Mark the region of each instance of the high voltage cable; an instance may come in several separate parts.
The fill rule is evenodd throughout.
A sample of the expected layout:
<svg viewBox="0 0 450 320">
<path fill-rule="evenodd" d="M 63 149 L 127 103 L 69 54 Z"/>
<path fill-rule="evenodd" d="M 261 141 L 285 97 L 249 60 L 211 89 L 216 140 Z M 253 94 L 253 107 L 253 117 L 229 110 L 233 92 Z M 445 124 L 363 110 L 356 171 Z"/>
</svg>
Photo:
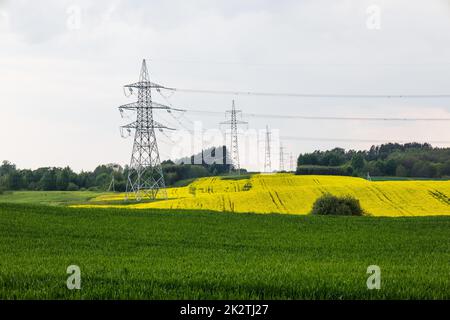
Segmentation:
<svg viewBox="0 0 450 320">
<path fill-rule="evenodd" d="M 331 116 L 315 116 L 293 115 L 282 115 L 268 114 L 246 113 L 241 114 L 247 117 L 262 118 L 285 119 L 293 119 L 316 120 L 339 120 L 362 121 L 450 121 L 450 118 L 419 118 L 397 117 L 353 117 Z M 224 112 L 214 111 L 190 110 L 186 110 L 187 112 L 194 113 L 198 113 L 216 115 L 222 115 Z"/>
<path fill-rule="evenodd" d="M 351 142 L 374 143 L 404 143 L 417 142 L 421 142 L 416 139 L 402 140 L 390 139 L 392 140 L 369 139 L 358 139 L 336 138 L 320 138 L 310 137 L 288 136 L 281 136 L 280 139 L 283 140 L 291 140 L 308 141 L 312 141 L 335 142 Z M 428 140 L 426 141 L 422 141 L 422 143 L 439 144 L 450 144 L 450 141 L 438 140 Z"/>
<path fill-rule="evenodd" d="M 408 143 L 415 142 L 419 143 L 442 144 L 450 144 L 450 140 L 428 140 L 410 139 L 406 140 L 398 139 L 388 139 L 390 140 L 382 139 L 363 139 L 341 138 L 336 138 L 314 137 L 292 136 L 280 136 L 280 140 L 293 141 L 305 141 L 328 142 L 351 142 L 356 143 L 354 142 L 365 143 Z M 184 130 L 190 133 L 190 134 L 203 133 L 211 129 L 203 129 L 199 131 L 189 130 L 190 129 Z M 166 135 L 164 136 L 172 141 L 170 142 L 175 142 Z M 258 144 L 262 142 L 258 138 Z"/>
<path fill-rule="evenodd" d="M 166 63 L 198 64 L 217 65 L 233 65 L 271 67 L 435 67 L 450 66 L 450 62 L 446 61 L 438 62 L 406 63 L 325 63 L 296 62 L 288 63 L 255 62 L 241 61 L 230 61 L 208 60 L 193 59 L 159 58 L 152 58 L 151 61 Z"/>
<path fill-rule="evenodd" d="M 197 93 L 214 94 L 232 95 L 253 96 L 264 96 L 287 97 L 310 98 L 364 98 L 399 99 L 426 98 L 450 98 L 450 94 L 391 94 L 393 95 L 385 94 L 330 94 L 296 93 L 287 93 L 265 92 L 240 91 L 222 90 L 193 89 L 190 89 L 167 87 L 160 88 L 177 92 Z"/>
</svg>

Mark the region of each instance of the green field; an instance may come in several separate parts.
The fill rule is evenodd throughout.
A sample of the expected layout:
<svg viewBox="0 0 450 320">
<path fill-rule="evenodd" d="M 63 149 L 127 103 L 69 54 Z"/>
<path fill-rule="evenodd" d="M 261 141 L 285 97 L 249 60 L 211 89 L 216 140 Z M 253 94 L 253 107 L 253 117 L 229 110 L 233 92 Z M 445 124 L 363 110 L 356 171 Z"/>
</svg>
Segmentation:
<svg viewBox="0 0 450 320">
<path fill-rule="evenodd" d="M 13 203 L 34 204 L 57 205 L 67 205 L 77 203 L 83 203 L 99 195 L 104 193 L 99 192 L 87 191 L 7 191 L 0 195 L 0 203 Z"/>
<path fill-rule="evenodd" d="M 0 207 L 0 299 L 245 299 L 450 299 L 450 217 L 391 218 L 237 214 L 183 211 L 108 209 L 83 209 L 16 203 L 2 203 Z M 81 267 L 82 289 L 70 291 L 66 287 L 66 267 L 73 264 Z M 367 290 L 367 265 L 379 265 L 382 273 L 381 290 Z M 55 195 L 46 196 L 51 204 L 76 201 L 85 201 L 89 194 Z M 15 194 L 16 202 L 27 202 L 22 199 L 43 198 L 42 194 L 25 195 Z"/>
</svg>

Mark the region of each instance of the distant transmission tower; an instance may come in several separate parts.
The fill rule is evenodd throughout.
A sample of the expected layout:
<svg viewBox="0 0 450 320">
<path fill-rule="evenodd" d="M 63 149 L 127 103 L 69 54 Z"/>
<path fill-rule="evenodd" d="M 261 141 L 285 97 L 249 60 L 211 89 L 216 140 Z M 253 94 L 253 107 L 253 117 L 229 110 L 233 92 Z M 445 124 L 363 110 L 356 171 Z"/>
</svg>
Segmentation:
<svg viewBox="0 0 450 320">
<path fill-rule="evenodd" d="M 270 133 L 269 128 L 266 124 L 266 135 L 265 152 L 265 156 L 264 171 L 267 172 L 271 172 L 271 160 L 270 156 L 271 156 L 270 146 L 271 140 L 270 135 L 271 137 L 271 131 Z"/>
<path fill-rule="evenodd" d="M 108 192 L 112 191 L 115 192 L 115 173 L 120 171 L 121 169 L 121 167 L 117 164 L 115 164 L 111 163 L 106 166 L 112 169 L 111 174 L 111 180 L 108 188 Z"/>
<path fill-rule="evenodd" d="M 280 142 L 280 146 L 279 163 L 279 171 L 282 172 L 284 171 L 284 149 L 281 143 Z"/>
<path fill-rule="evenodd" d="M 122 115 L 124 111 L 132 111 L 136 112 L 136 121 L 120 127 L 127 130 L 131 135 L 131 130 L 135 130 L 134 142 L 128 174 L 126 189 L 126 199 L 133 195 L 137 201 L 145 197 L 152 199 L 156 198 L 159 192 L 162 198 L 167 198 L 167 193 L 165 189 L 165 184 L 155 132 L 155 128 L 161 130 L 165 129 L 174 130 L 159 123 L 153 119 L 153 109 L 163 109 L 170 110 L 171 108 L 167 106 L 152 102 L 151 88 L 161 89 L 165 87 L 149 81 L 149 76 L 145 59 L 142 63 L 139 82 L 123 86 L 132 94 L 134 89 L 138 89 L 138 101 L 118 107 Z"/>
<path fill-rule="evenodd" d="M 230 149 L 231 157 L 230 174 L 234 168 L 237 172 L 239 176 L 240 174 L 239 148 L 238 145 L 238 131 L 237 133 L 238 124 L 248 124 L 244 121 L 237 120 L 237 114 L 243 112 L 240 110 L 236 110 L 235 106 L 235 102 L 236 101 L 232 100 L 232 109 L 227 111 L 226 110 L 226 114 L 231 113 L 231 119 L 220 124 L 227 124 L 231 126 L 230 135 Z M 224 158 L 227 159 L 227 157 Z"/>
<path fill-rule="evenodd" d="M 115 192 L 115 183 L 114 172 L 112 172 L 111 175 L 111 181 L 108 188 L 108 192 L 112 191 Z"/>
</svg>

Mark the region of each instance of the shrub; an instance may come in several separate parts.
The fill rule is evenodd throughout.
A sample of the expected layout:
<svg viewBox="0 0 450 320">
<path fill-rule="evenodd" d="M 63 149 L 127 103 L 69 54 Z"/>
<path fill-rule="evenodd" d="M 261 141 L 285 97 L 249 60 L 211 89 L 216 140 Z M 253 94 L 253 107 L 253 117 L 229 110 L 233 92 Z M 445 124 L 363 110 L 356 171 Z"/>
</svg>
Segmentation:
<svg viewBox="0 0 450 320">
<path fill-rule="evenodd" d="M 316 215 L 337 215 L 360 216 L 364 214 L 360 204 L 359 200 L 351 196 L 339 197 L 329 194 L 324 194 L 316 200 L 314 204 L 312 209 L 311 214 Z"/>
</svg>

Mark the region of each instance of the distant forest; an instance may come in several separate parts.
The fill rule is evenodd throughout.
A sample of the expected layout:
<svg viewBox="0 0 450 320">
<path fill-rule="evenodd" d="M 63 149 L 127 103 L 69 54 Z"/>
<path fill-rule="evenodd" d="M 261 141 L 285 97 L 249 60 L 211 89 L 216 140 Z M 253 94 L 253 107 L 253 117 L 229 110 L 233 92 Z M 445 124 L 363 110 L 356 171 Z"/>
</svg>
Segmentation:
<svg viewBox="0 0 450 320">
<path fill-rule="evenodd" d="M 51 191 L 55 190 L 62 191 L 90 190 L 94 191 L 109 190 L 113 176 L 114 178 L 114 191 L 125 191 L 128 174 L 128 166 L 122 167 L 116 164 L 99 165 L 94 171 L 82 171 L 79 173 L 74 172 L 70 167 L 61 168 L 55 167 L 45 167 L 34 170 L 26 169 L 19 169 L 13 164 L 4 160 L 0 166 L 0 192 L 7 190 L 42 190 Z M 166 185 L 171 186 L 187 183 L 191 179 L 208 176 L 221 175 L 228 173 L 230 169 L 229 164 L 218 164 L 214 163 L 215 153 L 223 148 L 223 154 L 226 154 L 226 147 L 220 147 L 205 150 L 197 155 L 192 156 L 177 164 L 169 160 L 161 162 L 164 174 Z M 223 163 L 224 158 L 216 162 Z"/>
<path fill-rule="evenodd" d="M 429 144 L 410 143 L 404 144 L 394 144 L 390 143 L 372 147 L 367 151 L 345 150 L 341 148 L 337 148 L 327 151 L 318 151 L 298 155 L 296 174 L 328 174 L 332 175 L 371 176 L 411 177 L 426 178 L 450 178 L 450 148 L 434 148 Z M 125 191 L 128 172 L 128 166 L 122 167 L 116 164 L 99 165 L 94 171 L 83 171 L 76 173 L 71 168 L 45 167 L 34 170 L 26 169 L 19 169 L 13 164 L 4 160 L 0 166 L 0 193 L 5 190 L 58 190 L 62 191 L 89 190 L 108 190 L 113 176 L 115 191 Z M 175 163 L 170 160 L 161 162 L 167 186 L 177 186 L 186 184 L 193 178 L 228 174 L 230 168 L 228 164 L 217 164 L 211 160 L 220 149 L 220 154 L 226 155 L 226 147 L 207 149 L 196 155 L 182 159 Z"/>
<path fill-rule="evenodd" d="M 367 151 L 345 150 L 341 148 L 337 148 L 326 151 L 316 151 L 299 155 L 297 165 L 297 174 L 327 174 L 361 176 L 381 176 L 404 177 L 431 178 L 446 178 L 450 177 L 450 148 L 435 148 L 427 143 L 422 144 L 418 143 L 409 143 L 403 144 L 389 143 L 377 146 L 373 146 Z"/>
</svg>

